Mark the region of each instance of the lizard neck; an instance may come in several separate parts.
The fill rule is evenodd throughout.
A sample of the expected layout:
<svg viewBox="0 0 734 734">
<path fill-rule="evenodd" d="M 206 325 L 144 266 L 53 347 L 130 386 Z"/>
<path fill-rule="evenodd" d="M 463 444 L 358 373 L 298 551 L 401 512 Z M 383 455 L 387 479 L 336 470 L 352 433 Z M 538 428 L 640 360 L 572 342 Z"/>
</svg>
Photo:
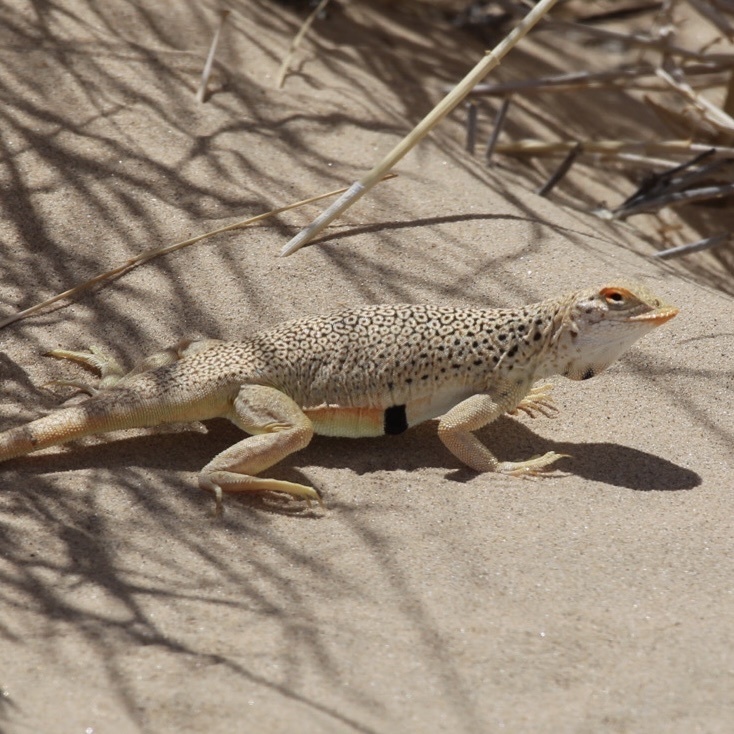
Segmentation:
<svg viewBox="0 0 734 734">
<path fill-rule="evenodd" d="M 531 384 L 537 380 L 546 378 L 559 373 L 563 359 L 561 353 L 565 351 L 564 345 L 569 333 L 573 331 L 573 320 L 571 314 L 572 298 L 561 301 L 556 300 L 537 303 L 525 307 L 520 311 L 508 311 L 503 319 L 504 325 L 501 335 L 495 336 L 494 345 L 499 348 L 497 352 L 498 359 L 495 369 L 494 376 L 516 384 Z M 496 341 L 504 334 L 502 341 Z"/>
<path fill-rule="evenodd" d="M 574 293 L 563 299 L 544 302 L 538 304 L 538 309 L 546 325 L 540 342 L 541 346 L 537 359 L 537 378 L 541 379 L 556 375 L 570 376 L 570 372 L 579 370 L 577 362 L 583 361 L 583 354 L 577 341 L 580 331 L 575 314 L 574 306 L 576 302 L 578 294 Z M 595 376 L 593 370 L 588 376 Z M 581 378 L 586 379 L 585 375 Z"/>
</svg>

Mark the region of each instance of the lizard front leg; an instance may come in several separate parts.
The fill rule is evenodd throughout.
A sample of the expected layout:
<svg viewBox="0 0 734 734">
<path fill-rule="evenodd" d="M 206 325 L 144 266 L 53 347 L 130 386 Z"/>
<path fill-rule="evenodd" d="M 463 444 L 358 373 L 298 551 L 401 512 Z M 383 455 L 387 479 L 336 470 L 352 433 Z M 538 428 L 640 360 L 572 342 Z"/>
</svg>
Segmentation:
<svg viewBox="0 0 734 734">
<path fill-rule="evenodd" d="M 257 385 L 245 385 L 240 390 L 234 402 L 231 414 L 226 416 L 239 427 L 252 435 L 221 453 L 203 468 L 199 476 L 199 483 L 202 488 L 214 492 L 217 512 L 221 512 L 222 492 L 265 491 L 283 492 L 307 501 L 322 501 L 319 493 L 311 487 L 291 482 L 254 476 L 269 468 L 290 454 L 303 448 L 310 442 L 314 431 L 312 423 L 292 399 L 275 388 Z"/>
<path fill-rule="evenodd" d="M 438 429 L 438 436 L 446 446 L 458 459 L 471 468 L 480 472 L 496 472 L 518 476 L 540 474 L 549 466 L 564 455 L 552 452 L 520 462 L 500 462 L 485 445 L 480 442 L 472 432 L 477 430 L 490 423 L 503 414 L 504 410 L 489 394 L 479 394 L 470 397 L 458 404 L 440 419 Z"/>
</svg>

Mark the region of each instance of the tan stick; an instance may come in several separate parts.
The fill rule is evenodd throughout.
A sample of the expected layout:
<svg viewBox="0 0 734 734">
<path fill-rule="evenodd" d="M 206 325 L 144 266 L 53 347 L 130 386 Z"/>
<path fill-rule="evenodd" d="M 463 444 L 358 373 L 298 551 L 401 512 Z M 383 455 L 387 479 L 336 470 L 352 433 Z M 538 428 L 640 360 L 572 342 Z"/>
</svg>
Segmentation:
<svg viewBox="0 0 734 734">
<path fill-rule="evenodd" d="M 299 31 L 291 42 L 287 53 L 281 65 L 277 81 L 277 88 L 282 89 L 290 62 L 298 46 L 318 15 L 325 7 L 330 0 L 321 0 L 304 22 Z"/>
<path fill-rule="evenodd" d="M 725 184 L 717 186 L 708 186 L 690 190 L 673 192 L 659 196 L 653 199 L 642 200 L 638 205 L 619 208 L 611 212 L 611 219 L 623 220 L 636 214 L 655 212 L 667 206 L 674 207 L 704 201 L 723 198 L 734 194 L 734 184 Z"/>
<path fill-rule="evenodd" d="M 723 14 L 716 9 L 711 3 L 698 0 L 688 0 L 688 4 L 703 17 L 720 31 L 731 42 L 734 38 L 734 29 Z"/>
<path fill-rule="evenodd" d="M 671 73 L 660 67 L 655 73 L 699 110 L 707 120 L 721 131 L 730 135 L 734 134 L 734 119 L 728 114 L 702 96 L 696 93 L 683 77 L 682 71 L 678 68 Z"/>
<path fill-rule="evenodd" d="M 553 189 L 569 171 L 582 149 L 581 145 L 577 143 L 567 154 L 556 170 L 543 185 L 536 190 L 537 195 L 544 197 L 549 195 Z"/>
<path fill-rule="evenodd" d="M 688 49 L 670 43 L 670 38 L 645 36 L 632 33 L 625 33 L 587 24 L 556 20 L 546 26 L 547 31 L 569 30 L 576 31 L 580 34 L 584 34 L 619 42 L 622 44 L 633 45 L 638 47 L 657 50 L 666 55 L 702 61 L 715 62 L 722 61 L 726 63 L 730 62 L 733 54 L 706 54 Z"/>
<path fill-rule="evenodd" d="M 488 141 L 485 153 L 485 160 L 488 165 L 491 165 L 491 160 L 498 143 L 511 102 L 513 96 L 509 95 L 504 98 L 496 115 L 495 118 L 492 132 Z"/>
<path fill-rule="evenodd" d="M 616 156 L 625 153 L 634 153 L 652 155 L 664 154 L 679 155 L 707 151 L 713 149 L 715 154 L 726 155 L 734 155 L 734 147 L 720 146 L 693 143 L 688 140 L 679 140 L 652 142 L 631 142 L 611 140 L 578 140 L 547 142 L 531 139 L 525 139 L 510 143 L 497 145 L 496 152 L 507 155 L 542 156 L 565 154 L 577 145 L 582 145 L 584 154 L 594 154 Z"/>
<path fill-rule="evenodd" d="M 695 242 L 668 249 L 654 253 L 651 257 L 663 259 L 667 259 L 708 249 L 715 247 L 731 240 L 732 235 L 728 232 L 723 232 Z"/>
<path fill-rule="evenodd" d="M 540 0 L 517 27 L 493 50 L 488 53 L 441 102 L 432 109 L 423 119 L 388 155 L 361 179 L 353 184 L 340 198 L 286 244 L 279 255 L 286 256 L 294 253 L 320 232 L 332 221 L 358 200 L 368 191 L 432 129 L 464 99 L 476 84 L 480 82 L 552 7 L 558 0 Z"/>
<path fill-rule="evenodd" d="M 510 82 L 490 84 L 479 84 L 471 91 L 471 97 L 484 96 L 503 96 L 511 93 L 536 94 L 587 90 L 592 87 L 607 85 L 625 88 L 636 88 L 633 84 L 642 78 L 656 76 L 659 66 L 651 64 L 640 64 L 640 65 L 596 72 L 585 71 L 568 73 L 534 79 L 526 79 Z M 684 69 L 686 76 L 696 76 L 716 74 L 730 69 L 734 66 L 734 56 L 726 63 L 688 65 Z M 662 85 L 649 88 L 664 89 Z M 637 87 L 647 87 L 640 83 Z"/>
<path fill-rule="evenodd" d="M 205 64 L 202 75 L 199 87 L 197 91 L 196 98 L 199 103 L 203 103 L 205 99 L 207 85 L 212 69 L 214 59 L 220 36 L 223 26 L 230 11 L 228 10 L 222 10 L 220 13 L 220 20 L 217 28 L 215 32 Z"/>
<path fill-rule="evenodd" d="M 156 257 L 182 249 L 212 236 L 237 229 L 277 215 L 281 213 L 343 193 L 348 189 L 345 187 L 305 199 L 249 218 L 190 239 L 164 247 L 146 251 L 127 261 L 123 264 L 113 269 L 100 274 L 85 282 L 42 302 L 10 316 L 0 322 L 0 329 L 34 314 L 48 306 L 63 299 L 71 299 L 99 282 L 121 276 L 135 267 Z M 381 180 L 393 178 L 398 174 L 389 174 Z"/>
</svg>

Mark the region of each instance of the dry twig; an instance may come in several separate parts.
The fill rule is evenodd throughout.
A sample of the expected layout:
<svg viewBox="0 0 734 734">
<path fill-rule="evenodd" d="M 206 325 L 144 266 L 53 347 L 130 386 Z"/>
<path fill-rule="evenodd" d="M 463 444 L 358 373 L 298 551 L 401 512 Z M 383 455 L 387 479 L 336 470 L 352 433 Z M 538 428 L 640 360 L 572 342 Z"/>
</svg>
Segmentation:
<svg viewBox="0 0 734 734">
<path fill-rule="evenodd" d="M 712 4 L 703 0 L 688 0 L 689 5 L 714 26 L 731 42 L 734 38 L 734 29 L 724 15 Z"/>
<path fill-rule="evenodd" d="M 718 146 L 694 143 L 689 140 L 654 141 L 643 141 L 635 142 L 612 140 L 580 140 L 547 142 L 533 139 L 526 139 L 497 145 L 496 152 L 508 155 L 533 156 L 553 156 L 566 153 L 575 146 L 580 144 L 583 148 L 583 153 L 612 157 L 616 157 L 628 153 L 651 155 L 685 155 L 713 150 L 715 155 L 734 155 L 734 147 Z"/>
<path fill-rule="evenodd" d="M 734 158 L 721 158 L 713 160 L 715 151 L 711 149 L 699 154 L 690 160 L 661 172 L 648 176 L 638 189 L 610 214 L 616 219 L 624 219 L 634 214 L 656 211 L 666 206 L 671 206 L 723 197 L 731 193 L 732 186 L 729 182 L 734 162 Z M 710 162 L 700 166 L 707 158 Z"/>
<path fill-rule="evenodd" d="M 651 50 L 655 50 L 668 56 L 679 57 L 685 59 L 705 60 L 709 62 L 731 62 L 734 58 L 733 54 L 707 54 L 670 43 L 668 38 L 664 37 L 647 36 L 631 33 L 625 33 L 608 29 L 565 21 L 556 20 L 543 26 L 543 30 L 563 30 L 576 31 L 580 34 L 590 35 L 605 40 L 617 42 L 621 44 Z"/>
<path fill-rule="evenodd" d="M 734 135 L 734 119 L 701 95 L 697 94 L 685 80 L 681 69 L 676 69 L 669 71 L 659 67 L 656 74 L 667 83 L 697 109 L 707 121 L 721 131 L 729 135 Z"/>
<path fill-rule="evenodd" d="M 511 101 L 511 95 L 504 98 L 495 118 L 492 132 L 488 141 L 485 156 L 487 164 L 491 164 L 491 159 L 496 148 L 509 108 Z"/>
<path fill-rule="evenodd" d="M 568 153 L 556 170 L 552 175 L 542 186 L 538 188 L 537 193 L 540 196 L 547 196 L 566 174 L 570 169 L 578 156 L 582 152 L 582 148 L 580 144 L 576 144 Z"/>
<path fill-rule="evenodd" d="M 729 232 L 723 232 L 695 242 L 657 252 L 652 255 L 653 258 L 668 259 L 712 248 L 731 241 L 733 235 Z"/>
<path fill-rule="evenodd" d="M 476 104 L 470 101 L 467 105 L 466 132 L 466 149 L 470 156 L 474 154 L 476 143 L 477 129 L 478 109 Z"/>
<path fill-rule="evenodd" d="M 305 20 L 290 45 L 287 53 L 281 65 L 276 85 L 278 89 L 282 89 L 286 77 L 291 60 L 302 40 L 319 14 L 328 4 L 329 0 L 321 0 L 318 4 Z"/>
<path fill-rule="evenodd" d="M 667 206 L 678 206 L 731 196 L 734 192 L 734 183 L 719 185 L 666 193 L 654 198 L 645 199 L 632 206 L 617 209 L 613 211 L 612 218 L 622 220 L 636 214 L 655 212 Z"/>
<path fill-rule="evenodd" d="M 479 84 L 472 91 L 470 96 L 502 96 L 512 93 L 532 94 L 554 92 L 584 91 L 594 87 L 611 85 L 628 89 L 631 82 L 646 77 L 658 77 L 659 66 L 654 64 L 637 64 L 637 65 L 595 72 L 587 71 L 573 72 L 534 79 L 529 79 L 491 84 Z M 729 60 L 724 61 L 696 63 L 685 67 L 685 73 L 689 76 L 698 76 L 718 73 L 734 68 L 734 55 Z"/>
<path fill-rule="evenodd" d="M 413 130 L 381 161 L 362 178 L 351 186 L 347 192 L 329 207 L 310 224 L 289 241 L 281 251 L 281 256 L 287 256 L 294 253 L 325 228 L 332 221 L 358 200 L 434 127 L 464 99 L 474 86 L 490 72 L 501 60 L 553 6 L 558 0 L 540 0 L 526 16 L 496 48 L 487 54 L 441 102 L 433 108 Z"/>
<path fill-rule="evenodd" d="M 182 249 L 212 236 L 247 226 L 287 211 L 337 195 L 341 194 L 347 190 L 345 187 L 309 198 L 269 211 L 175 244 L 146 251 L 129 260 L 117 267 L 96 276 L 74 287 L 40 303 L 16 313 L 0 321 L 0 329 L 28 317 L 61 300 L 74 298 L 98 283 L 120 277 L 134 268 L 157 257 Z M 380 180 L 386 180 L 393 178 L 398 174 L 390 173 Z"/>
<path fill-rule="evenodd" d="M 199 103 L 203 103 L 205 100 L 207 84 L 212 70 L 215 55 L 222 29 L 227 17 L 230 13 L 229 9 L 220 11 L 220 21 L 213 37 L 209 52 L 205 63 L 199 87 L 196 94 L 196 98 Z"/>
</svg>

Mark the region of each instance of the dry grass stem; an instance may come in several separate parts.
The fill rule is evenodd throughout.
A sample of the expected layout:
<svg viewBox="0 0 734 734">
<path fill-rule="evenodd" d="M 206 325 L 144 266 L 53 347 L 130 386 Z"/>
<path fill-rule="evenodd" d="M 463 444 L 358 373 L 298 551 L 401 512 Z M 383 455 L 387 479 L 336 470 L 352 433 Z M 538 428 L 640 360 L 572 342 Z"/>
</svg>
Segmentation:
<svg viewBox="0 0 734 734">
<path fill-rule="evenodd" d="M 677 135 L 691 139 L 701 138 L 705 140 L 714 140 L 718 133 L 718 129 L 699 113 L 693 113 L 689 104 L 682 111 L 664 102 L 660 104 L 645 94 L 644 101 L 666 125 Z"/>
<path fill-rule="evenodd" d="M 277 89 L 282 89 L 292 58 L 304 37 L 319 14 L 328 4 L 329 0 L 321 0 L 318 4 L 305 20 L 298 32 L 291 42 L 288 50 L 280 68 L 276 84 Z"/>
<path fill-rule="evenodd" d="M 626 33 L 589 25 L 566 21 L 556 21 L 544 25 L 543 30 L 564 30 L 577 32 L 581 35 L 589 35 L 604 40 L 615 41 L 621 44 L 649 50 L 655 50 L 665 55 L 670 56 L 709 62 L 723 62 L 730 63 L 734 58 L 733 54 L 708 54 L 693 50 L 670 43 L 666 37 L 645 36 L 633 33 Z"/>
<path fill-rule="evenodd" d="M 734 117 L 734 71 L 730 71 L 727 77 L 725 101 L 723 105 L 723 111 L 729 115 Z"/>
<path fill-rule="evenodd" d="M 215 55 L 223 26 L 230 12 L 229 10 L 221 10 L 219 23 L 213 37 L 212 41 L 202 74 L 201 80 L 196 95 L 197 102 L 202 103 L 205 101 L 207 85 L 212 69 Z"/>
<path fill-rule="evenodd" d="M 496 115 L 492 132 L 488 141 L 485 155 L 485 159 L 488 165 L 491 164 L 491 159 L 497 146 L 498 141 L 511 103 L 511 96 L 504 97 L 504 99 Z"/>
<path fill-rule="evenodd" d="M 629 88 L 631 82 L 646 77 L 658 77 L 659 66 L 652 64 L 641 64 L 633 66 L 595 72 L 588 71 L 568 73 L 535 79 L 528 79 L 511 82 L 478 85 L 471 91 L 471 96 L 502 96 L 512 93 L 534 94 L 539 93 L 581 91 L 600 86 L 612 86 Z M 684 68 L 687 76 L 719 73 L 734 68 L 734 55 L 729 61 L 722 62 L 693 64 Z M 666 89 L 661 85 L 658 89 Z"/>
<path fill-rule="evenodd" d="M 344 193 L 348 189 L 345 187 L 305 199 L 249 218 L 235 223 L 171 245 L 146 251 L 129 260 L 117 267 L 96 276 L 74 287 L 40 303 L 16 313 L 0 322 L 0 329 L 34 314 L 59 301 L 72 299 L 98 283 L 119 277 L 136 267 L 157 257 L 185 248 L 212 236 L 247 226 L 293 209 Z M 397 174 L 392 173 L 385 176 L 382 180 L 394 178 Z"/>
<path fill-rule="evenodd" d="M 717 246 L 731 241 L 732 234 L 728 232 L 724 232 L 712 236 L 692 243 L 664 250 L 653 254 L 652 257 L 662 259 L 668 259 L 681 256 L 687 254 L 713 248 Z"/>
<path fill-rule="evenodd" d="M 382 160 L 361 179 L 353 184 L 347 192 L 286 244 L 280 254 L 286 256 L 293 254 L 315 236 L 372 188 L 376 182 L 410 151 L 416 144 L 466 97 L 474 86 L 481 81 L 553 6 L 558 0 L 540 0 L 525 17 L 492 51 L 488 52 L 444 99 L 430 111 L 406 137 Z"/>
<path fill-rule="evenodd" d="M 473 155 L 475 150 L 476 144 L 477 131 L 478 109 L 475 103 L 469 102 L 467 106 L 466 133 L 466 149 L 469 154 Z"/>
<path fill-rule="evenodd" d="M 638 167 L 651 168 L 659 168 L 666 169 L 676 164 L 671 159 L 656 158 L 650 156 L 640 155 L 632 153 L 626 153 L 622 152 L 615 155 L 613 160 L 632 164 Z"/>
<path fill-rule="evenodd" d="M 538 188 L 537 193 L 540 196 L 547 196 L 552 190 L 562 179 L 570 169 L 580 153 L 582 152 L 582 145 L 576 144 L 568 153 L 556 170 L 552 175 L 542 186 Z"/>
<path fill-rule="evenodd" d="M 617 209 L 613 211 L 612 218 L 622 220 L 636 214 L 654 212 L 668 206 L 672 207 L 731 196 L 734 192 L 734 183 L 731 183 L 663 194 L 655 198 L 646 198 L 636 205 Z"/>
<path fill-rule="evenodd" d="M 663 2 L 647 2 L 632 6 L 626 6 L 612 10 L 596 12 L 592 10 L 591 14 L 580 17 L 577 21 L 587 23 L 595 23 L 611 21 L 627 20 L 641 15 L 659 11 L 662 8 Z"/>
<path fill-rule="evenodd" d="M 634 142 L 610 140 L 584 140 L 548 142 L 531 139 L 527 139 L 497 145 L 496 152 L 507 155 L 532 156 L 553 156 L 566 153 L 578 144 L 582 145 L 584 154 L 594 154 L 611 157 L 616 157 L 621 154 L 631 153 L 649 155 L 684 155 L 713 150 L 715 155 L 734 155 L 734 147 L 716 146 L 694 143 L 688 140 Z"/>
<path fill-rule="evenodd" d="M 644 3 L 581 17 L 583 3 L 577 11 L 577 22 L 549 19 L 541 29 L 559 32 L 571 42 L 588 45 L 589 39 L 604 53 L 604 46 L 615 47 L 615 53 L 623 49 L 628 63 L 638 50 L 642 51 L 632 63 L 596 65 L 598 70 L 576 71 L 542 77 L 476 85 L 470 92 L 472 98 L 483 96 L 503 97 L 505 101 L 496 121 L 487 151 L 488 163 L 494 152 L 517 156 L 564 156 L 558 168 L 535 193 L 545 196 L 560 182 L 581 154 L 601 165 L 613 163 L 642 168 L 646 178 L 636 192 L 614 210 L 603 207 L 596 210 L 598 215 L 607 219 L 625 219 L 635 214 L 727 197 L 734 195 L 734 148 L 728 146 L 734 143 L 734 54 L 711 52 L 721 37 L 707 39 L 706 44 L 694 50 L 676 44 L 680 23 L 677 16 L 690 17 L 692 11 L 682 12 L 683 0 L 665 0 L 659 3 Z M 679 140 L 626 141 L 616 140 L 545 142 L 538 140 L 522 140 L 501 145 L 497 142 L 510 94 L 531 95 L 545 93 L 582 92 L 601 88 L 647 91 L 642 99 Z M 710 23 L 730 41 L 734 41 L 734 0 L 687 0 L 686 4 Z M 657 12 L 648 33 L 630 32 L 599 27 L 597 23 L 653 11 Z M 722 108 L 711 102 L 700 90 L 725 87 L 726 97 Z M 714 246 L 722 240 L 718 236 L 674 250 L 678 252 L 692 252 Z M 681 156 L 694 157 L 682 163 L 675 163 Z M 710 142 L 722 144 L 712 149 Z"/>
<path fill-rule="evenodd" d="M 711 182 L 713 176 L 721 173 L 724 168 L 731 168 L 732 159 L 715 159 L 707 165 L 697 166 L 705 160 L 714 158 L 714 149 L 709 149 L 698 154 L 691 159 L 682 163 L 668 167 L 664 170 L 647 176 L 637 190 L 613 211 L 615 215 L 635 208 L 659 197 L 693 188 L 700 181 Z"/>
<path fill-rule="evenodd" d="M 722 13 L 710 3 L 702 0 L 688 0 L 688 4 L 697 12 L 721 32 L 731 42 L 734 38 L 734 29 Z"/>
<path fill-rule="evenodd" d="M 682 70 L 678 69 L 669 72 L 659 67 L 656 74 L 695 107 L 704 117 L 710 123 L 721 131 L 730 135 L 734 134 L 734 119 L 694 90 L 683 78 Z"/>
</svg>

